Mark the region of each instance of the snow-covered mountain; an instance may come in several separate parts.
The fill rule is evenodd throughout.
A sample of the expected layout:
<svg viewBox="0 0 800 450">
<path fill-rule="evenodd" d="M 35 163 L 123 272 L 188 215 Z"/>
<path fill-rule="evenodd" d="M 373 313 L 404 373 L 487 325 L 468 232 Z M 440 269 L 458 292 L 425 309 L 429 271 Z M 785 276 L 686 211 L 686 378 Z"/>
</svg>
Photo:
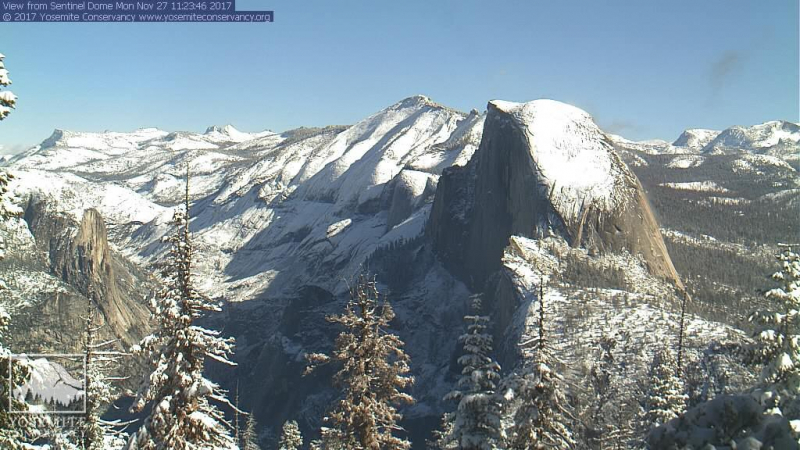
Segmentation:
<svg viewBox="0 0 800 450">
<path fill-rule="evenodd" d="M 735 153 L 746 151 L 754 153 L 781 157 L 793 160 L 800 159 L 800 124 L 783 121 L 773 121 L 749 127 L 734 126 L 723 131 L 703 148 L 702 152 L 706 154 Z"/>
<path fill-rule="evenodd" d="M 720 133 L 719 131 L 706 129 L 686 129 L 672 144 L 673 146 L 680 147 L 685 147 L 692 151 L 697 152 L 701 151 L 706 145 L 717 137 Z"/>
<path fill-rule="evenodd" d="M 540 100 L 523 104 L 497 101 L 490 102 L 480 150 L 465 168 L 448 170 L 437 195 L 431 225 L 428 230 L 438 251 L 462 267 L 473 288 L 482 289 L 481 284 L 499 268 L 503 251 L 511 235 L 539 237 L 555 234 L 561 236 L 573 245 L 583 247 L 595 252 L 617 252 L 623 250 L 643 256 L 653 274 L 681 286 L 681 281 L 671 263 L 656 223 L 636 176 L 622 161 L 606 137 L 587 113 L 569 105 L 549 100 Z"/>
<path fill-rule="evenodd" d="M 611 141 L 623 151 L 633 151 L 650 155 L 669 154 L 737 154 L 762 155 L 776 157 L 795 164 L 800 160 L 800 124 L 784 121 L 772 121 L 748 127 L 740 126 L 734 126 L 722 131 L 703 129 L 686 129 L 672 144 L 661 140 L 631 141 L 621 136 L 609 134 Z"/>
<path fill-rule="evenodd" d="M 518 362 L 517 344 L 527 325 L 535 288 L 544 275 L 550 280 L 548 295 L 558 312 L 553 328 L 562 349 L 581 348 L 612 327 L 631 336 L 638 352 L 631 362 L 631 381 L 642 372 L 657 342 L 671 342 L 676 324 L 676 290 L 698 273 L 681 271 L 690 248 L 716 253 L 720 247 L 692 235 L 703 229 L 686 218 L 669 215 L 673 193 L 705 196 L 695 201 L 717 202 L 733 215 L 741 206 L 712 198 L 742 198 L 752 202 L 796 202 L 798 186 L 790 184 L 794 169 L 776 156 L 698 154 L 697 146 L 709 136 L 691 129 L 693 138 L 670 145 L 665 141 L 638 143 L 604 133 L 584 111 L 549 99 L 525 103 L 492 101 L 486 113 L 457 111 L 418 95 L 398 102 L 353 125 L 298 129 L 282 133 L 242 133 L 231 126 L 210 127 L 204 134 L 143 129 L 130 133 L 78 133 L 59 130 L 37 147 L 5 163 L 17 176 L 11 189 L 30 218 L 43 201 L 56 211 L 40 224 L 57 223 L 51 217 L 67 218 L 73 226 L 61 236 L 48 233 L 24 235 L 28 246 L 43 249 L 60 240 L 66 250 L 87 242 L 76 238 L 82 228 L 98 231 L 97 220 L 104 221 L 108 248 L 98 257 L 123 259 L 151 272 L 166 250 L 160 239 L 169 231 L 168 220 L 181 197 L 188 163 L 199 289 L 227 302 L 225 313 L 208 319 L 236 339 L 238 368 L 213 373 L 227 387 L 241 384 L 244 409 L 253 410 L 260 424 L 274 432 L 288 418 L 299 420 L 306 431 L 314 431 L 334 394 L 324 373 L 302 378 L 305 353 L 329 349 L 338 330 L 325 323 L 325 315 L 339 312 L 351 279 L 365 271 L 374 273 L 396 310 L 395 330 L 407 344 L 416 382 L 412 392 L 418 403 L 407 409 L 405 426 L 422 442 L 447 406 L 441 399 L 450 389 L 456 372 L 457 340 L 472 295 L 481 295 L 494 320 L 498 352 L 507 371 Z M 729 321 L 713 321 L 698 308 L 689 320 L 694 333 L 688 342 L 693 356 L 699 356 L 710 340 L 742 335 Z M 70 250 L 36 270 L 45 279 L 57 268 L 75 268 Z M 716 173 L 735 174 L 729 183 L 713 177 Z M 755 191 L 743 182 L 764 179 Z M 68 288 L 80 292 L 81 281 L 71 280 Z M 576 383 L 584 374 L 576 368 L 570 375 Z M 113 290 L 137 292 L 125 283 Z M 677 247 L 682 265 L 672 264 Z M 585 325 L 575 334 L 575 320 Z M 112 273 L 126 264 L 117 260 Z M 684 207 L 706 207 L 686 201 Z M 14 256 L 4 264 L 14 268 Z"/>
</svg>

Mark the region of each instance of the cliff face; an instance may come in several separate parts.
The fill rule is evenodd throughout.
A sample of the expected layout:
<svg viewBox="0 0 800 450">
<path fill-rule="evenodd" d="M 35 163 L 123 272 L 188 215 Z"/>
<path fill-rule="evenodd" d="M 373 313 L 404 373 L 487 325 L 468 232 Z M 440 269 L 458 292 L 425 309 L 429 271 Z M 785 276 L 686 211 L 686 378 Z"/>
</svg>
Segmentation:
<svg viewBox="0 0 800 450">
<path fill-rule="evenodd" d="M 548 99 L 522 104 L 498 101 L 489 102 L 481 145 L 467 167 L 447 169 L 440 180 L 428 230 L 436 251 L 451 269 L 475 289 L 482 289 L 487 278 L 501 268 L 503 251 L 512 235 L 531 237 L 562 235 L 571 245 L 585 247 L 592 253 L 625 251 L 642 257 L 650 273 L 681 286 L 680 280 L 671 262 L 655 219 L 639 181 L 615 152 L 605 136 L 588 114 L 571 106 Z"/>
<path fill-rule="evenodd" d="M 147 278 L 123 258 L 115 254 L 108 244 L 106 228 L 102 216 L 94 209 L 86 209 L 80 223 L 76 223 L 66 216 L 49 211 L 46 203 L 31 201 L 26 209 L 25 219 L 35 239 L 37 248 L 46 254 L 50 273 L 75 290 L 77 295 L 57 296 L 42 307 L 46 310 L 54 308 L 62 312 L 52 317 L 60 317 L 60 325 L 49 324 L 63 329 L 83 326 L 82 318 L 86 310 L 86 299 L 91 287 L 96 304 L 101 314 L 101 321 L 107 324 L 105 332 L 121 340 L 127 346 L 136 342 L 145 334 L 149 313 L 143 304 L 150 286 Z"/>
</svg>

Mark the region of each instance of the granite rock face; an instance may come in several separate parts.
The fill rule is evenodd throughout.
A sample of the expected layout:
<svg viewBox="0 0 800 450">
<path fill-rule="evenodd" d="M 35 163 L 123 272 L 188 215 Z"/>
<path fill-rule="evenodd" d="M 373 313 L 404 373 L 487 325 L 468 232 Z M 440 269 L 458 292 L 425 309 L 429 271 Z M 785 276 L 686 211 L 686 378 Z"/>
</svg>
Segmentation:
<svg viewBox="0 0 800 450">
<path fill-rule="evenodd" d="M 49 272 L 74 291 L 71 295 L 53 297 L 52 302 L 45 301 L 44 310 L 53 307 L 62 312 L 53 317 L 60 317 L 58 328 L 76 328 L 76 336 L 82 336 L 83 318 L 87 308 L 86 297 L 92 295 L 105 324 L 103 333 L 110 337 L 118 338 L 124 346 L 133 344 L 146 334 L 149 314 L 144 302 L 152 285 L 142 272 L 112 250 L 108 243 L 107 232 L 102 216 L 96 209 L 86 209 L 80 223 L 75 223 L 70 217 L 50 211 L 45 202 L 31 201 L 26 209 L 25 219 L 35 239 L 37 248 L 44 253 Z"/>
<path fill-rule="evenodd" d="M 540 100 L 522 104 L 499 101 L 490 101 L 480 147 L 466 167 L 451 167 L 444 172 L 440 180 L 427 233 L 432 238 L 436 252 L 454 272 L 474 289 L 481 290 L 489 277 L 501 268 L 503 251 L 512 235 L 539 238 L 552 235 L 563 236 L 573 247 L 585 247 L 590 253 L 625 252 L 642 257 L 649 273 L 683 287 L 680 279 L 672 264 L 655 218 L 639 181 L 617 154 L 605 135 L 586 112 L 569 105 L 549 100 Z"/>
</svg>

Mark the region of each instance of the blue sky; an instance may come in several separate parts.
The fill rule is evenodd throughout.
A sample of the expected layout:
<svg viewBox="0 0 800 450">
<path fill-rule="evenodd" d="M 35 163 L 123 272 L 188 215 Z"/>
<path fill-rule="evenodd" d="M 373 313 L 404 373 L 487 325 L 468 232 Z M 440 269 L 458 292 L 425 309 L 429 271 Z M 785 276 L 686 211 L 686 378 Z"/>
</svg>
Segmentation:
<svg viewBox="0 0 800 450">
<path fill-rule="evenodd" d="M 780 119 L 798 122 L 798 0 L 608 1 L 530 1 L 426 0 L 394 2 L 358 0 L 239 0 L 239 9 L 274 9 L 277 21 L 268 24 L 0 24 L 0 52 L 4 53 L 19 102 L 17 110 L 0 124 L 0 142 L 8 153 L 42 141 L 56 128 L 86 131 L 127 130 L 153 126 L 168 130 L 203 131 L 208 125 L 231 123 L 244 131 L 352 123 L 408 96 L 422 93 L 441 103 L 461 110 L 484 109 L 488 100 L 496 98 L 518 101 L 547 97 L 571 103 L 590 112 L 604 129 L 634 139 L 662 138 L 672 141 L 684 128 L 723 128 Z"/>
</svg>

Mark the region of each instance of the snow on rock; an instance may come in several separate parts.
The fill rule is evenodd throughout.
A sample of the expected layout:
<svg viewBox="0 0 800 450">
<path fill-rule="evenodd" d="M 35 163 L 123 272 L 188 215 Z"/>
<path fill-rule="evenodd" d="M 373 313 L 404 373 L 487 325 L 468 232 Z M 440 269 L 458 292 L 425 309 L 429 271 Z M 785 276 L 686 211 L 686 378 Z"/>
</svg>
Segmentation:
<svg viewBox="0 0 800 450">
<path fill-rule="evenodd" d="M 329 239 L 339 234 L 346 228 L 352 224 L 352 220 L 348 218 L 330 225 L 327 229 L 326 236 Z"/>
<path fill-rule="evenodd" d="M 657 139 L 640 141 L 632 141 L 621 136 L 609 133 L 607 135 L 609 139 L 616 147 L 627 150 L 631 150 L 649 155 L 668 154 L 679 154 L 688 153 L 686 148 L 674 146 L 666 141 Z"/>
<path fill-rule="evenodd" d="M 753 173 L 759 175 L 765 174 L 764 169 L 771 168 L 776 168 L 793 172 L 797 171 L 784 160 L 776 156 L 757 154 L 744 154 L 736 158 L 731 164 L 731 170 L 735 173 Z"/>
<path fill-rule="evenodd" d="M 503 251 L 511 235 L 541 237 L 551 234 L 561 235 L 574 245 L 589 248 L 596 252 L 614 252 L 622 250 L 643 255 L 652 271 L 680 285 L 679 278 L 670 260 L 641 184 L 616 152 L 610 141 L 587 113 L 573 106 L 550 100 L 536 100 L 526 104 L 492 100 L 489 104 L 480 146 L 466 167 L 454 166 L 444 172 L 438 183 L 428 232 L 433 238 L 435 251 L 464 279 L 471 281 L 477 289 L 499 266 Z"/>
<path fill-rule="evenodd" d="M 59 211 L 69 214 L 75 221 L 80 222 L 86 209 L 97 208 L 110 225 L 134 222 L 146 223 L 165 213 L 167 209 L 151 202 L 129 189 L 110 182 L 95 183 L 67 172 L 53 172 L 38 170 L 28 170 L 24 171 L 14 170 L 15 178 L 10 186 L 11 192 L 24 203 L 31 195 L 53 200 L 54 205 Z"/>
<path fill-rule="evenodd" d="M 207 134 L 162 131 L 154 128 L 145 128 L 129 133 L 106 132 L 102 133 L 89 133 L 58 130 L 41 144 L 3 163 L 15 170 L 31 170 L 66 171 L 93 182 L 103 182 L 112 180 L 117 184 L 139 192 L 150 200 L 162 204 L 175 204 L 179 198 L 179 190 L 175 190 L 176 181 L 184 176 L 186 163 L 190 164 L 194 176 L 191 194 L 193 198 L 201 198 L 217 191 L 229 175 L 226 171 L 240 165 L 246 159 L 252 156 L 252 152 L 236 147 L 250 143 L 273 146 L 282 140 L 272 132 L 254 133 L 243 133 L 230 126 L 222 127 L 212 127 Z"/>
<path fill-rule="evenodd" d="M 416 96 L 404 100 L 362 121 L 336 136 L 333 141 L 316 151 L 303 166 L 296 181 L 300 183 L 307 182 L 298 192 L 305 199 L 334 203 L 341 208 L 366 207 L 380 196 L 381 186 L 394 178 L 407 163 L 430 151 L 434 145 L 445 142 L 464 118 L 464 114 L 439 105 L 422 96 Z"/>
<path fill-rule="evenodd" d="M 218 149 L 219 145 L 209 140 L 197 135 L 180 132 L 171 133 L 162 140 L 154 144 L 158 145 L 169 150 L 175 151 L 190 150 L 213 149 Z"/>
<path fill-rule="evenodd" d="M 723 131 L 703 148 L 703 153 L 714 154 L 723 154 L 743 152 L 751 152 L 759 154 L 765 154 L 785 158 L 797 155 L 800 150 L 800 125 L 791 122 L 781 121 L 770 121 L 762 124 L 749 127 L 735 126 Z"/>
<path fill-rule="evenodd" d="M 148 141 L 158 139 L 166 136 L 167 132 L 152 128 L 143 128 L 130 133 L 109 132 L 99 133 L 85 133 L 60 130 L 55 130 L 51 136 L 39 145 L 13 158 L 11 162 L 15 167 L 48 170 L 67 169 L 91 162 L 107 160 L 115 156 L 122 155 Z"/>
<path fill-rule="evenodd" d="M 432 147 L 430 151 L 423 153 L 408 163 L 407 167 L 415 170 L 434 173 L 440 173 L 445 168 L 453 165 L 458 166 L 465 166 L 480 145 L 485 117 L 476 110 L 472 110 L 466 118 L 459 122 L 457 127 L 446 141 Z"/>
<path fill-rule="evenodd" d="M 730 192 L 729 190 L 712 181 L 696 181 L 694 182 L 683 182 L 677 183 L 673 182 L 665 183 L 661 183 L 660 186 L 668 187 L 677 190 L 681 190 L 705 192 L 724 193 Z"/>
<path fill-rule="evenodd" d="M 275 133 L 269 131 L 260 133 L 248 133 L 239 131 L 232 125 L 229 124 L 224 126 L 214 126 L 208 127 L 204 135 L 206 139 L 217 142 L 234 142 L 239 143 L 251 140 L 263 136 L 274 135 Z"/>
<path fill-rule="evenodd" d="M 438 177 L 432 174 L 411 170 L 402 170 L 392 183 L 391 190 L 391 197 L 387 222 L 387 230 L 407 219 L 414 211 L 418 209 L 425 200 L 426 194 L 431 195 L 435 189 L 435 185 Z"/>
<path fill-rule="evenodd" d="M 666 167 L 681 169 L 685 169 L 697 167 L 703 164 L 705 160 L 704 156 L 694 155 L 679 155 L 670 160 Z"/>
<path fill-rule="evenodd" d="M 672 146 L 682 147 L 686 147 L 694 152 L 698 152 L 710 142 L 716 138 L 720 133 L 720 131 L 705 129 L 687 129 L 673 142 Z"/>
<path fill-rule="evenodd" d="M 622 172 L 612 163 L 611 148 L 602 132 L 586 112 L 567 104 L 550 100 L 539 100 L 522 104 L 496 100 L 489 104 L 510 118 L 513 125 L 521 130 L 528 141 L 532 159 L 549 190 L 558 193 L 554 206 L 570 222 L 576 220 L 583 204 L 587 202 L 607 211 L 613 208 L 616 179 Z"/>
</svg>

